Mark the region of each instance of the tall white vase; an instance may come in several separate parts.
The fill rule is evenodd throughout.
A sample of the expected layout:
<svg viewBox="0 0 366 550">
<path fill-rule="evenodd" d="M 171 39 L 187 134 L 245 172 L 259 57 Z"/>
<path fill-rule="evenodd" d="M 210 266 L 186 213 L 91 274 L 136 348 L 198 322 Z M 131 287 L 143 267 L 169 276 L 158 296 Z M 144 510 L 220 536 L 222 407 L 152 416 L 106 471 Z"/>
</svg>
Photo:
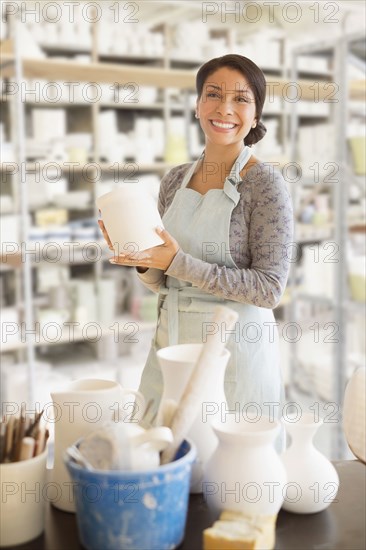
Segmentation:
<svg viewBox="0 0 366 550">
<path fill-rule="evenodd" d="M 282 420 L 292 441 L 290 446 L 281 457 L 286 469 L 288 482 L 285 493 L 283 508 L 291 512 L 304 514 L 320 512 L 329 506 L 336 496 L 339 485 L 339 477 L 333 465 L 313 444 L 313 437 L 322 424 L 322 419 L 315 423 L 313 413 L 303 414 L 299 420 L 289 415 Z"/>
<path fill-rule="evenodd" d="M 224 349 L 222 354 L 215 359 L 210 367 L 210 372 L 197 416 L 187 435 L 195 444 L 197 449 L 197 457 L 192 468 L 190 493 L 202 493 L 202 485 L 205 466 L 216 446 L 217 440 L 211 426 L 212 421 L 219 418 L 222 413 L 226 413 L 228 407 L 224 391 L 224 379 L 225 371 L 230 355 L 228 350 Z M 179 344 L 158 350 L 157 355 L 162 371 L 164 386 L 156 423 L 160 424 L 165 423 L 169 426 L 169 419 L 182 396 L 200 354 L 203 344 Z"/>
<path fill-rule="evenodd" d="M 280 423 L 263 416 L 255 420 L 247 417 L 231 418 L 222 423 L 214 422 L 212 427 L 218 438 L 218 445 L 206 467 L 204 482 L 204 491 L 206 500 L 213 516 L 217 517 L 222 510 L 227 509 L 235 510 L 252 516 L 259 515 L 274 515 L 278 513 L 283 502 L 283 495 L 286 482 L 286 473 L 281 460 L 274 447 L 274 441 L 280 430 Z"/>
</svg>

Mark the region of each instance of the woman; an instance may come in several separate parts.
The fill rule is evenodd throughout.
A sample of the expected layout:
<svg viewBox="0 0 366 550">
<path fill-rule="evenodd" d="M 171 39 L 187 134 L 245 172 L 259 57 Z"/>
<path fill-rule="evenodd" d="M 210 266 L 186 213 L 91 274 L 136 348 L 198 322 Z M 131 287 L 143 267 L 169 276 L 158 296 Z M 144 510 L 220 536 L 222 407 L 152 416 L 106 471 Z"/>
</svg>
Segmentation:
<svg viewBox="0 0 366 550">
<path fill-rule="evenodd" d="M 141 280 L 148 288 L 159 293 L 159 315 L 156 332 L 141 380 L 140 391 L 148 398 L 154 398 L 153 414 L 158 407 L 162 390 L 162 378 L 155 350 L 169 345 L 201 342 L 206 338 L 205 329 L 212 318 L 215 305 L 222 303 L 236 310 L 240 315 L 233 334 L 222 334 L 231 355 L 225 376 L 225 392 L 229 408 L 247 415 L 253 406 L 255 412 L 270 413 L 270 402 L 277 416 L 283 396 L 278 349 L 278 335 L 272 310 L 278 303 L 285 288 L 289 269 L 286 246 L 291 243 L 293 222 L 291 201 L 281 174 L 253 156 L 250 147 L 264 137 L 266 130 L 260 119 L 265 98 L 266 82 L 263 73 L 253 62 L 243 56 L 231 54 L 209 61 L 199 68 L 196 79 L 197 95 L 196 116 L 205 135 L 205 149 L 197 161 L 172 168 L 161 181 L 158 206 L 165 230 L 156 229 L 164 241 L 163 245 L 139 253 L 115 257 L 111 262 L 120 265 L 136 266 Z M 104 236 L 108 239 L 101 221 Z"/>
</svg>

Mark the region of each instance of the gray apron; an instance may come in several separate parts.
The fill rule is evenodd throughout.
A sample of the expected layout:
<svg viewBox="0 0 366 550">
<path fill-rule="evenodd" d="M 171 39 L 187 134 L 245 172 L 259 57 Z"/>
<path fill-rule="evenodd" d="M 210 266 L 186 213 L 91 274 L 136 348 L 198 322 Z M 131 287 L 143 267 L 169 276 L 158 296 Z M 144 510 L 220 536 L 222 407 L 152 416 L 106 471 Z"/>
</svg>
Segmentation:
<svg viewBox="0 0 366 550">
<path fill-rule="evenodd" d="M 150 411 L 151 415 L 155 413 L 159 405 L 162 393 L 163 380 L 156 354 L 157 349 L 172 345 L 188 343 L 202 343 L 211 326 L 215 305 L 223 304 L 237 311 L 240 317 L 230 335 L 221 326 L 222 336 L 231 355 L 225 374 L 224 389 L 227 401 L 227 409 L 243 416 L 258 414 L 279 416 L 283 400 L 283 388 L 280 371 L 278 332 L 272 310 L 217 297 L 189 284 L 167 275 L 165 285 L 160 288 L 158 303 L 158 318 L 156 331 L 142 376 L 139 389 L 147 400 L 154 398 L 154 404 Z M 203 154 L 195 161 L 185 175 L 180 188 L 162 219 L 165 228 L 177 240 L 183 251 L 206 262 L 229 268 L 238 268 L 230 254 L 229 232 L 232 212 L 241 197 L 237 187 L 241 180 L 240 172 L 251 156 L 251 149 L 246 145 L 235 161 L 229 176 L 225 180 L 223 189 L 211 189 L 204 196 L 187 186 Z M 226 403 L 223 412 L 225 416 Z"/>
</svg>

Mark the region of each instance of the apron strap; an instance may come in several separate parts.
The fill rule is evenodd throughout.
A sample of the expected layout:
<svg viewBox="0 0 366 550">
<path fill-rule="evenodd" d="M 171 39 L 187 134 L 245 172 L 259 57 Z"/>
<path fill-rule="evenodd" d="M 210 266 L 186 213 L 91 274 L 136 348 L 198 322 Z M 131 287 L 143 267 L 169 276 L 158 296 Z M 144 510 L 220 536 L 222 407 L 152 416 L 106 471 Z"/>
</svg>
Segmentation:
<svg viewBox="0 0 366 550">
<path fill-rule="evenodd" d="M 179 326 L 178 290 L 178 288 L 171 287 L 170 286 L 167 298 L 168 318 L 168 330 L 169 344 L 170 346 L 178 344 Z"/>
</svg>

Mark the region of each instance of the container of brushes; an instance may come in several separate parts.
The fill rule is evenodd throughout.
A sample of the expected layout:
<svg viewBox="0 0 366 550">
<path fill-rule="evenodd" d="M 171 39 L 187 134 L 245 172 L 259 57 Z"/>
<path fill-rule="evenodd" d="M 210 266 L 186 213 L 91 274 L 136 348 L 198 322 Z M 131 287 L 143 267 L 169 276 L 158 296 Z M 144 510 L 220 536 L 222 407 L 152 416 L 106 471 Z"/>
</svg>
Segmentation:
<svg viewBox="0 0 366 550">
<path fill-rule="evenodd" d="M 42 453 L 35 457 L 14 462 L 0 464 L 0 472 L 2 492 L 0 531 L 0 547 L 12 546 L 26 543 L 40 536 L 44 530 L 45 522 L 45 501 L 44 488 L 46 480 L 47 447 Z"/>
</svg>

